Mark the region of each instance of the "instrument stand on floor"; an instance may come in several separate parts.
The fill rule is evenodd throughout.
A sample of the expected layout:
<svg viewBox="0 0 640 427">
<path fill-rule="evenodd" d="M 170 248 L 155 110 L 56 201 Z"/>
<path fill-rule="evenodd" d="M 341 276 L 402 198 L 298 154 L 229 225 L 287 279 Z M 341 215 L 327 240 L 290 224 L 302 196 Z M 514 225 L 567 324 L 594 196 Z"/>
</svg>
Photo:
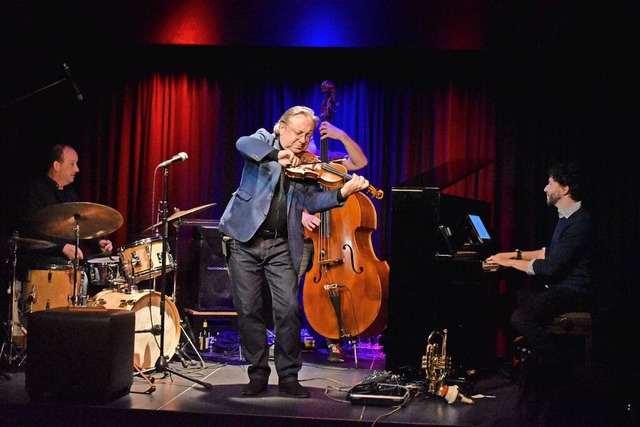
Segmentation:
<svg viewBox="0 0 640 427">
<path fill-rule="evenodd" d="M 173 374 L 199 384 L 208 389 L 212 388 L 212 384 L 191 378 L 183 374 L 170 369 L 168 365 L 168 360 L 164 353 L 165 331 L 165 316 L 166 294 L 166 277 L 167 268 L 166 261 L 168 249 L 168 244 L 167 240 L 168 232 L 168 221 L 166 209 L 163 209 L 162 216 L 163 233 L 162 244 L 161 282 L 160 317 L 161 321 L 160 328 L 160 354 L 155 364 L 154 373 Z M 164 167 L 164 206 L 167 206 L 168 194 L 168 167 L 171 162 L 163 162 L 158 167 Z"/>
<path fill-rule="evenodd" d="M 18 350 L 13 340 L 13 332 L 15 327 L 19 327 L 26 338 L 27 331 L 19 322 L 16 318 L 17 310 L 17 287 L 16 270 L 17 262 L 18 236 L 14 236 L 13 243 L 11 250 L 12 272 L 12 277 L 11 286 L 9 291 L 11 296 L 8 315 L 8 319 L 5 323 L 5 338 L 0 351 L 0 365 L 5 358 L 10 366 L 15 360 L 19 360 L 18 367 L 22 364 L 26 357 L 26 346 Z M 11 377 L 3 373 L 2 376 L 8 379 Z"/>
<path fill-rule="evenodd" d="M 348 341 L 352 346 L 354 358 L 354 365 L 356 369 L 359 368 L 358 350 L 357 349 L 358 340 L 353 337 L 350 337 Z"/>
</svg>

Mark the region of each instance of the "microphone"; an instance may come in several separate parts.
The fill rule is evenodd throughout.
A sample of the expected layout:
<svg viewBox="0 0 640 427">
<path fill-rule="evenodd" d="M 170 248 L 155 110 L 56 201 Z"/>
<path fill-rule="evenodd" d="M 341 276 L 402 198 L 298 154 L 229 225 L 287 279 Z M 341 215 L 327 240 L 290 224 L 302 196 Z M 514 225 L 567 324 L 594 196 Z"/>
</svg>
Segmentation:
<svg viewBox="0 0 640 427">
<path fill-rule="evenodd" d="M 69 68 L 66 63 L 62 63 L 63 66 L 67 75 L 67 77 L 71 83 L 75 92 L 77 100 L 79 101 L 83 101 L 83 96 L 78 85 L 74 79 Z"/>
<path fill-rule="evenodd" d="M 160 167 L 166 167 L 173 163 L 178 162 L 184 161 L 188 159 L 188 155 L 184 152 L 180 152 L 174 156 L 170 159 L 163 162 L 158 165 L 158 169 Z"/>
<path fill-rule="evenodd" d="M 134 331 L 134 333 L 150 333 L 155 336 L 161 335 L 162 331 L 162 329 L 161 325 L 157 324 L 156 325 L 152 325 L 151 328 L 147 329 L 139 330 Z"/>
</svg>

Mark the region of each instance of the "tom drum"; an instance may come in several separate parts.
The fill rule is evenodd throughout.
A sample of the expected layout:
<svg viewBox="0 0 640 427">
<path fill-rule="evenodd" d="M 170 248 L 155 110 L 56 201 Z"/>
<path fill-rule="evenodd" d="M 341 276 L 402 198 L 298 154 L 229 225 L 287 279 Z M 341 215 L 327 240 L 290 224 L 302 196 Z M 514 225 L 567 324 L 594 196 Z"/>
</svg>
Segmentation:
<svg viewBox="0 0 640 427">
<path fill-rule="evenodd" d="M 133 311 L 135 315 L 135 329 L 134 362 L 144 369 L 153 368 L 160 355 L 161 327 L 161 317 L 160 313 L 161 293 L 153 291 L 143 291 L 131 293 L 127 293 L 115 290 L 105 290 L 96 294 L 91 305 L 104 307 L 108 309 L 124 309 Z M 169 299 L 165 297 L 164 348 L 163 355 L 170 360 L 176 351 L 180 338 L 180 320 L 178 311 L 175 304 Z"/>
<path fill-rule="evenodd" d="M 132 279 L 136 283 L 154 278 L 162 274 L 162 238 L 149 238 L 134 242 L 119 248 L 120 258 L 125 277 L 128 281 Z M 167 252 L 165 258 L 165 272 L 169 272 L 173 270 L 173 259 L 170 253 L 169 246 L 167 243 Z"/>
</svg>

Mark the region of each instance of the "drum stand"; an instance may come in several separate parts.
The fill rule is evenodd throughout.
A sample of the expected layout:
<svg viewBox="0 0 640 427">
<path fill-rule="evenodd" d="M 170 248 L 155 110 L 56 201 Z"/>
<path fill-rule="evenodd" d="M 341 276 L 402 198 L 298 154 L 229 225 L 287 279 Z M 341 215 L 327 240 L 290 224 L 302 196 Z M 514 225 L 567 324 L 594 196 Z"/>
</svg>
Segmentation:
<svg viewBox="0 0 640 427">
<path fill-rule="evenodd" d="M 191 378 L 183 374 L 170 369 L 168 366 L 168 359 L 164 356 L 165 328 L 165 315 L 166 293 L 166 275 L 167 269 L 166 260 L 168 249 L 168 244 L 167 240 L 168 232 L 168 221 L 166 209 L 163 209 L 162 216 L 163 233 L 162 244 L 161 282 L 160 319 L 161 317 L 160 332 L 160 354 L 155 364 L 154 369 L 156 373 L 172 373 L 178 376 L 199 384 L 208 389 L 212 388 L 212 384 Z M 160 166 L 164 167 L 164 206 L 167 206 L 168 194 L 168 167 L 171 162 L 164 162 Z"/>
<path fill-rule="evenodd" d="M 27 346 L 18 351 L 13 341 L 13 333 L 14 327 L 19 327 L 26 338 L 27 330 L 20 324 L 18 320 L 14 318 L 17 313 L 17 282 L 16 277 L 17 255 L 17 241 L 11 249 L 12 269 L 12 278 L 11 287 L 9 291 L 11 295 L 8 315 L 8 319 L 5 323 L 6 330 L 5 333 L 5 338 L 0 351 L 0 363 L 5 358 L 10 366 L 15 360 L 19 360 L 18 367 L 22 364 L 26 357 L 25 351 Z M 3 376 L 9 379 L 10 377 L 3 373 Z"/>
</svg>

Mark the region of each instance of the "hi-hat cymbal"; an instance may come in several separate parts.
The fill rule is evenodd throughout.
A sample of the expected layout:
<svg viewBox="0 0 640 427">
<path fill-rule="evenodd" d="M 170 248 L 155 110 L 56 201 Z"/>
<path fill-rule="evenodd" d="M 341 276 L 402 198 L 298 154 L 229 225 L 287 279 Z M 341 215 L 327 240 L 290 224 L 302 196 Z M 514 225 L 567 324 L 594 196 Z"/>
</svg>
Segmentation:
<svg viewBox="0 0 640 427">
<path fill-rule="evenodd" d="M 51 205 L 40 210 L 31 219 L 34 228 L 42 233 L 55 237 L 72 240 L 76 238 L 76 224 L 78 228 L 79 239 L 89 239 L 106 235 L 118 229 L 123 223 L 123 217 L 118 211 L 110 207 L 96 203 L 84 202 L 72 202 Z"/>
<path fill-rule="evenodd" d="M 48 241 L 29 238 L 13 237 L 6 242 L 17 249 L 47 249 L 56 245 L 52 242 Z"/>
<path fill-rule="evenodd" d="M 200 206 L 184 211 L 180 211 L 176 212 L 167 218 L 167 222 L 170 223 L 187 215 L 195 213 L 216 205 L 216 203 L 212 203 Z M 161 221 L 154 224 L 141 232 L 144 233 L 163 224 Z"/>
</svg>

